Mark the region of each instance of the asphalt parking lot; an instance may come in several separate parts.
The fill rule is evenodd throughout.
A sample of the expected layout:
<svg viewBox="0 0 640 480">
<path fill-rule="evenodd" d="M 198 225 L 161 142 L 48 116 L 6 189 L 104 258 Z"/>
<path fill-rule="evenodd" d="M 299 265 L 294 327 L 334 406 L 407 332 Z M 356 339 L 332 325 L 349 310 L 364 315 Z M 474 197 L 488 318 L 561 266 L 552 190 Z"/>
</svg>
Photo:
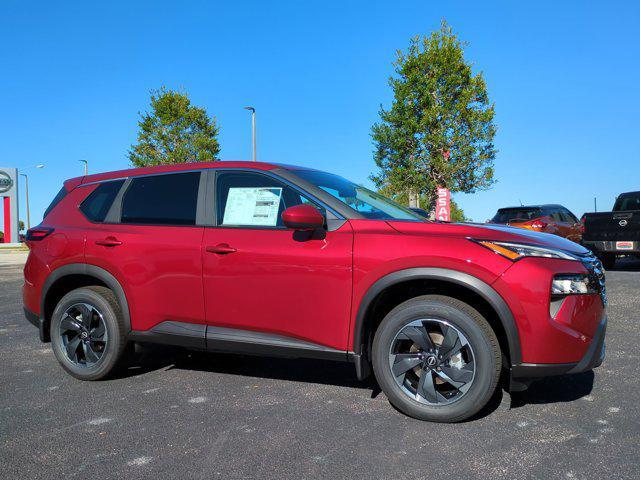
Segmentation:
<svg viewBox="0 0 640 480">
<path fill-rule="evenodd" d="M 65 374 L 56 362 L 49 344 L 39 343 L 36 330 L 23 318 L 21 296 L 23 255 L 0 254 L 0 475 L 4 478 L 226 478 L 488 478 L 640 478 L 640 411 L 638 374 L 640 335 L 640 261 L 622 261 L 616 271 L 608 272 L 609 320 L 606 363 L 593 373 L 547 379 L 533 384 L 527 392 L 498 396 L 492 406 L 475 420 L 455 425 L 428 424 L 407 418 L 393 409 L 372 383 L 357 383 L 352 366 L 312 360 L 287 360 L 189 352 L 165 348 L 145 349 L 116 380 L 82 383 Z"/>
</svg>

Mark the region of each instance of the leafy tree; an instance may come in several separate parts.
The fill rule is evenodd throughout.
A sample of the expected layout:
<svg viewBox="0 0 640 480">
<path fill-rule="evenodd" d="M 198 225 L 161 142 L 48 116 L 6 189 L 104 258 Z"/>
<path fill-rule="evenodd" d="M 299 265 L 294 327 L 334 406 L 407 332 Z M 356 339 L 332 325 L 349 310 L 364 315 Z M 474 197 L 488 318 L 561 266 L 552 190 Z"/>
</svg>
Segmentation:
<svg viewBox="0 0 640 480">
<path fill-rule="evenodd" d="M 399 51 L 394 66 L 396 75 L 388 79 L 395 95 L 390 109 L 380 108 L 380 121 L 372 126 L 372 136 L 375 147 L 374 158 L 379 171 L 370 177 L 376 185 L 389 191 L 407 193 L 411 206 L 419 206 L 419 198 L 427 196 L 427 205 L 433 205 L 436 186 L 448 187 L 452 192 L 470 193 L 490 188 L 494 181 L 493 161 L 496 154 L 493 142 L 496 129 L 494 123 L 494 105 L 490 103 L 482 73 L 473 74 L 470 64 L 464 60 L 464 46 L 444 20 L 440 29 L 427 37 L 416 36 L 412 39 L 407 53 Z"/>
<path fill-rule="evenodd" d="M 217 138 L 219 131 L 214 118 L 209 118 L 205 110 L 193 105 L 186 94 L 162 88 L 151 92 L 151 111 L 140 115 L 138 139 L 138 143 L 133 145 L 128 154 L 131 164 L 137 167 L 194 162 L 213 161 L 217 160 L 220 148 Z"/>
<path fill-rule="evenodd" d="M 24 221 L 20 220 L 19 221 L 19 231 L 23 231 L 25 228 L 25 226 Z"/>
</svg>

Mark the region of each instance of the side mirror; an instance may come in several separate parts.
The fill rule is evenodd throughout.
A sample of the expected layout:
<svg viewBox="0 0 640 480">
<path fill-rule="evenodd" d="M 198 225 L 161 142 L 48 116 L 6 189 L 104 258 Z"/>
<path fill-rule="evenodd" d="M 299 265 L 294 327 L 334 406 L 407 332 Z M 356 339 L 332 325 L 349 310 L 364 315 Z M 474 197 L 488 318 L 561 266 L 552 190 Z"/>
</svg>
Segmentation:
<svg viewBox="0 0 640 480">
<path fill-rule="evenodd" d="M 282 218 L 285 226 L 288 228 L 300 231 L 312 231 L 323 227 L 325 222 L 324 216 L 313 206 L 306 204 L 302 204 L 287 208 L 282 214 Z"/>
</svg>

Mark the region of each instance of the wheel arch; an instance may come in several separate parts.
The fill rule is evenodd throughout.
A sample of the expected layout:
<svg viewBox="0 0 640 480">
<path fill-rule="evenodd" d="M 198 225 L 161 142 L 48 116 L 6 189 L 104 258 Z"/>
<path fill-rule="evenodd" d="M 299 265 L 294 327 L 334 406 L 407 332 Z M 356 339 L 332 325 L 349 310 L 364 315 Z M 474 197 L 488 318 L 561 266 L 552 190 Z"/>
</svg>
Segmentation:
<svg viewBox="0 0 640 480">
<path fill-rule="evenodd" d="M 42 289 L 40 303 L 41 321 L 43 325 L 44 335 L 48 336 L 48 326 L 55 306 L 63 295 L 76 288 L 92 285 L 100 285 L 109 288 L 114 294 L 121 308 L 127 333 L 131 331 L 130 313 L 127 299 L 124 290 L 116 278 L 108 271 L 98 266 L 86 264 L 68 264 L 55 269 L 47 278 Z M 49 337 L 42 340 L 50 341 Z"/>
<path fill-rule="evenodd" d="M 438 285 L 445 288 L 434 292 L 447 295 L 447 285 L 459 292 L 465 292 L 486 303 L 494 312 L 502 331 L 497 333 L 499 337 L 502 335 L 507 348 L 508 359 L 511 364 L 520 363 L 521 358 L 520 341 L 518 330 L 512 312 L 504 300 L 493 287 L 480 279 L 469 274 L 454 270 L 439 268 L 411 268 L 390 273 L 377 280 L 368 290 L 363 297 L 358 308 L 355 322 L 353 340 L 353 351 L 356 358 L 356 364 L 359 378 L 365 377 L 366 373 L 368 360 L 367 356 L 369 340 L 368 335 L 375 326 L 375 309 L 380 299 L 388 292 L 395 287 L 400 288 L 404 285 Z M 458 298 L 456 295 L 449 295 Z"/>
</svg>

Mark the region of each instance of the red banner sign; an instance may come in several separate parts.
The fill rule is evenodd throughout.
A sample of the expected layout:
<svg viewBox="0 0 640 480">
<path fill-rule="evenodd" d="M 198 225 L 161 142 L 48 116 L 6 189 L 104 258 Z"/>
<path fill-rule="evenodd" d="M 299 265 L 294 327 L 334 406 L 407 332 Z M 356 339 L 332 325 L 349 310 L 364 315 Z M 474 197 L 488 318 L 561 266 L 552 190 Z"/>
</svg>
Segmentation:
<svg viewBox="0 0 640 480">
<path fill-rule="evenodd" d="M 451 216 L 450 205 L 450 201 L 451 197 L 449 189 L 441 187 L 437 187 L 436 212 L 436 216 L 437 220 L 444 221 L 450 221 Z"/>
</svg>

